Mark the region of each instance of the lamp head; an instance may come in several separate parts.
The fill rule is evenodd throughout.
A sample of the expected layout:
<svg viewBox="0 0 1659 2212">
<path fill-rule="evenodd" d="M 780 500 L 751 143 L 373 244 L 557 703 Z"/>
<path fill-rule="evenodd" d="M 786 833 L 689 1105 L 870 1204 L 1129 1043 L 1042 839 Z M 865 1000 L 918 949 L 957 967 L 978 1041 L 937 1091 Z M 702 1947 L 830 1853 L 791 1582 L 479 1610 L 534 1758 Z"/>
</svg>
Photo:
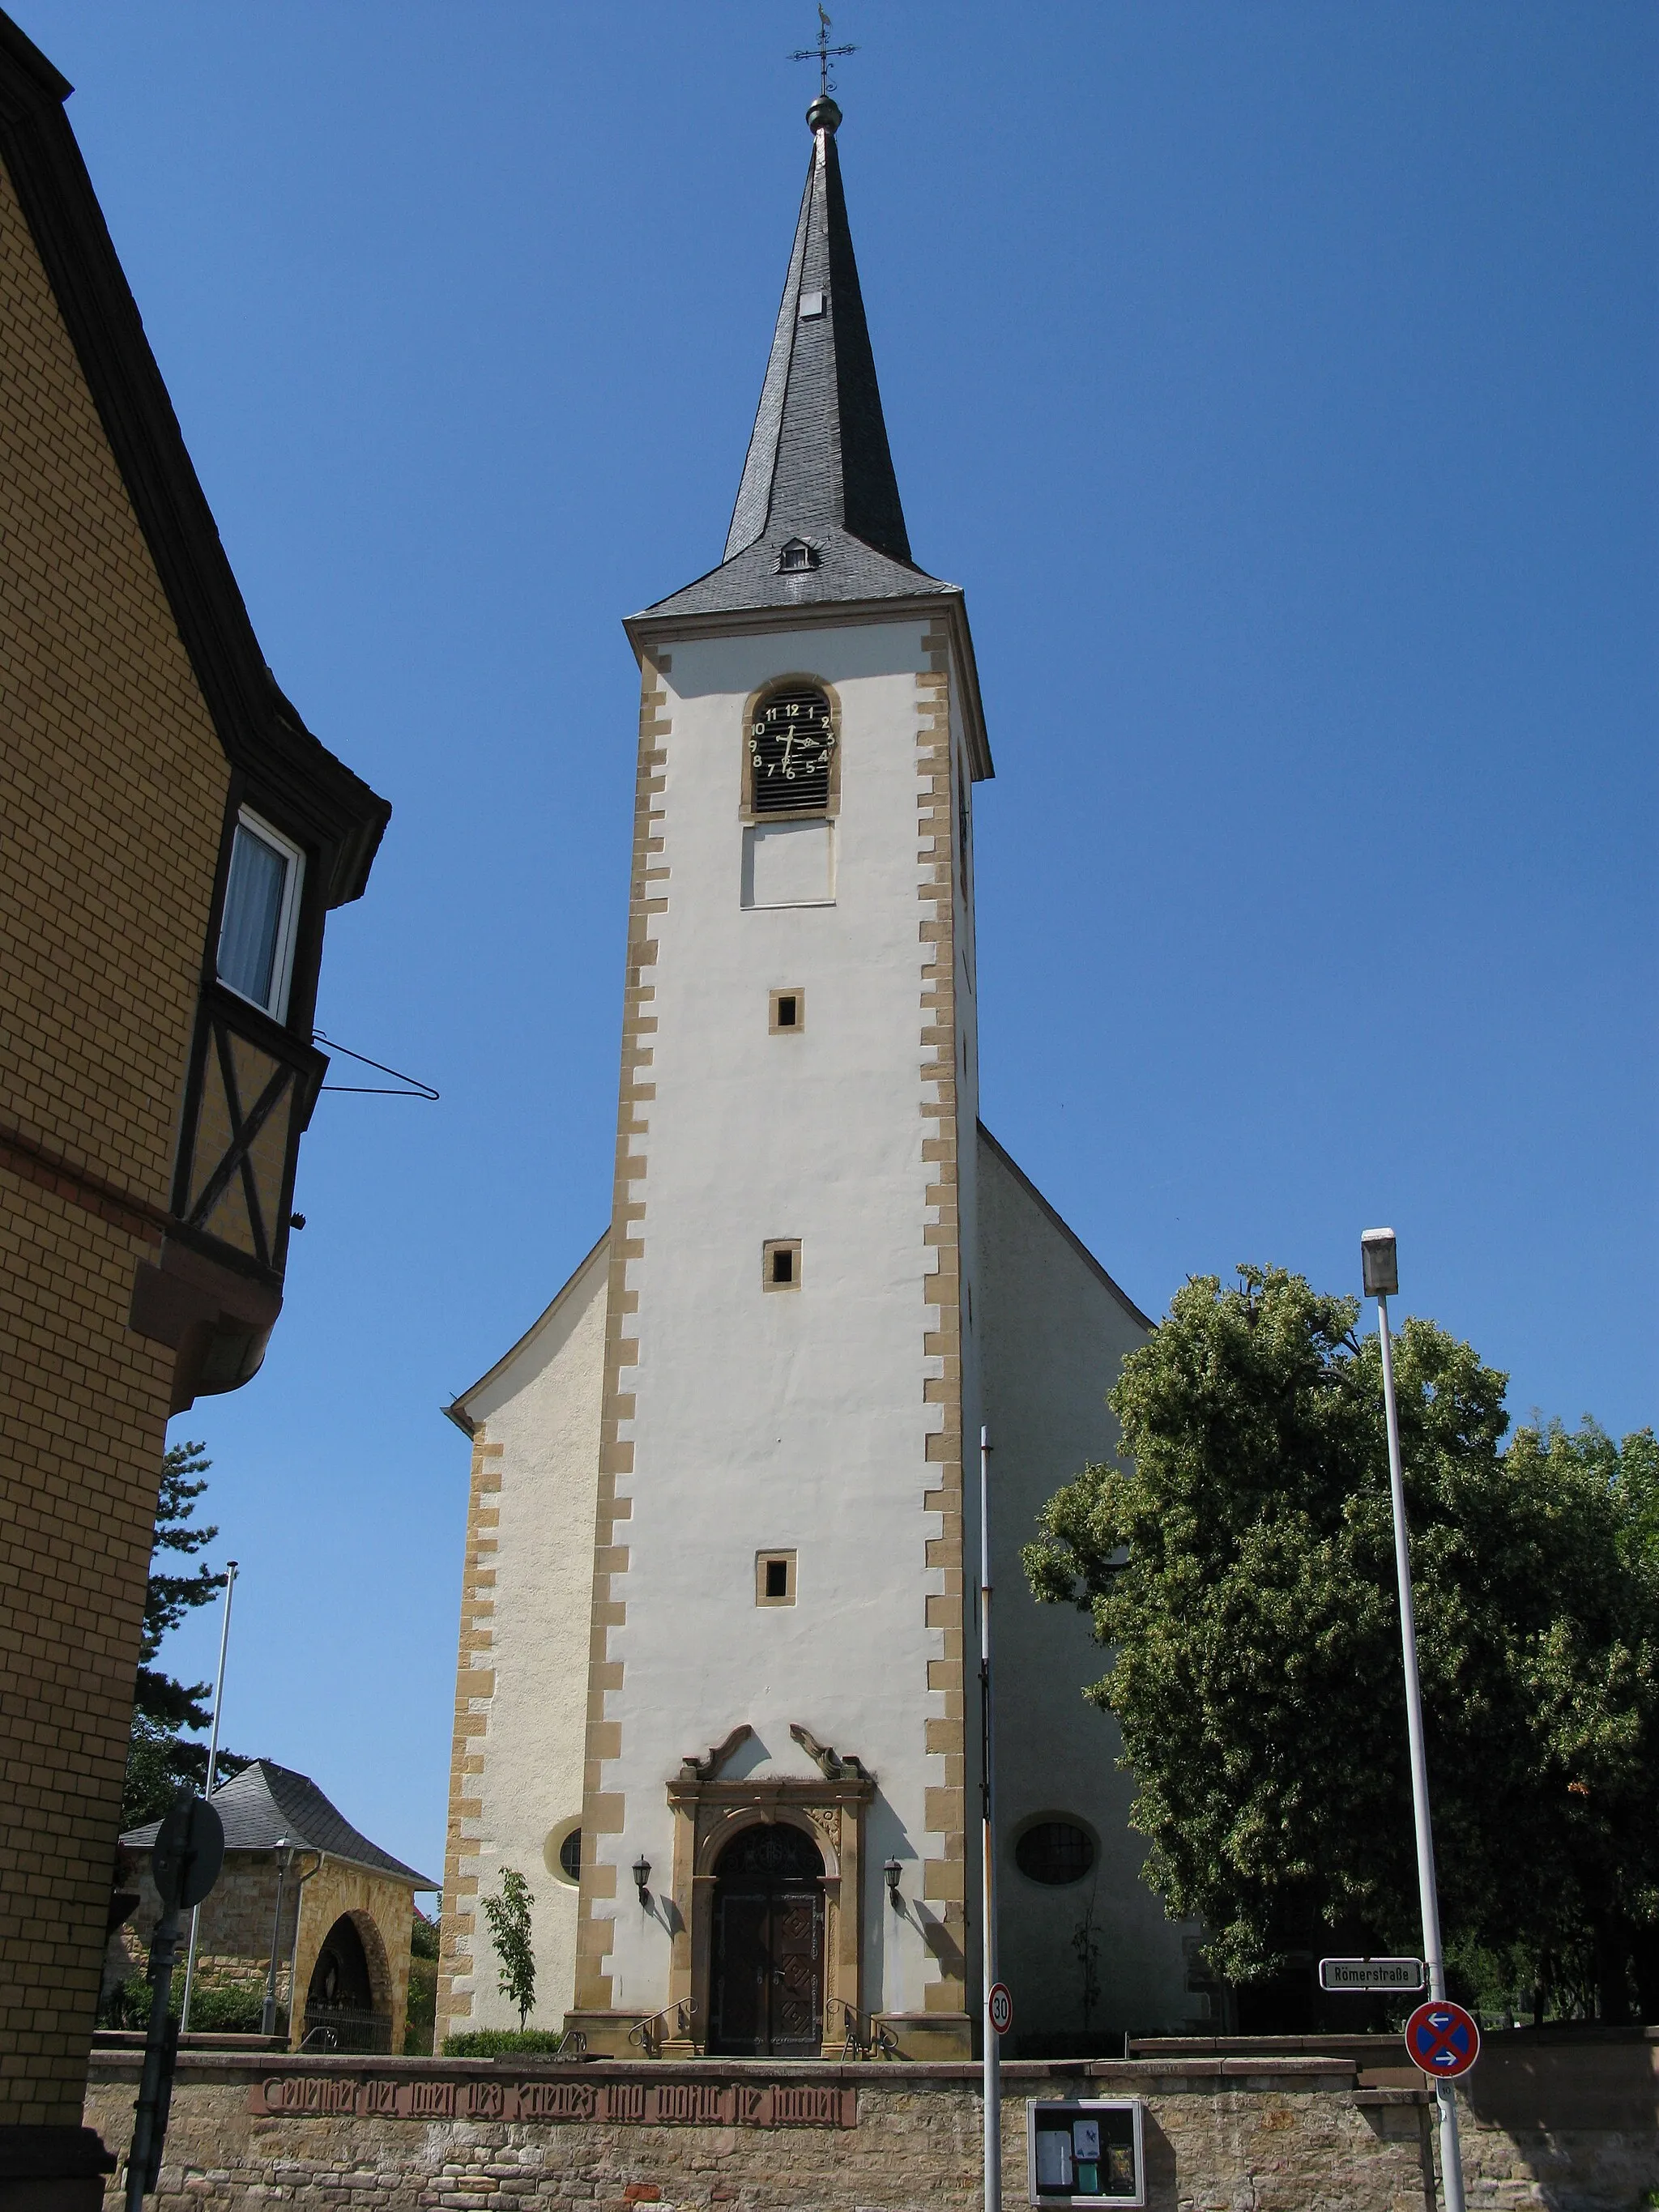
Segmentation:
<svg viewBox="0 0 1659 2212">
<path fill-rule="evenodd" d="M 1361 1239 L 1364 1296 L 1378 1297 L 1396 1294 L 1399 1289 L 1395 1235 L 1390 1228 L 1380 1228 L 1364 1231 Z"/>
<path fill-rule="evenodd" d="M 650 1894 L 648 1886 L 652 1863 L 642 1855 L 634 1863 L 632 1870 L 640 1901 L 642 1907 L 647 1905 Z"/>
<path fill-rule="evenodd" d="M 901 1910 L 900 1882 L 902 1873 L 902 1863 L 896 1858 L 889 1858 L 884 1862 L 884 1871 L 890 1902 L 894 1910 Z"/>
</svg>

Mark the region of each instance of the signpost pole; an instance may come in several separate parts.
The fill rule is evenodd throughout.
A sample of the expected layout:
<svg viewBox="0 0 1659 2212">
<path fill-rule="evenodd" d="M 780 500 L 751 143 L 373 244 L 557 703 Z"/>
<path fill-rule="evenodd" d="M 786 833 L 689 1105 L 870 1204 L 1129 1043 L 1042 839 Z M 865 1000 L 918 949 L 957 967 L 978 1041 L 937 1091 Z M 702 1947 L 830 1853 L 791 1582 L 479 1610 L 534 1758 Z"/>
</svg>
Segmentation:
<svg viewBox="0 0 1659 2212">
<path fill-rule="evenodd" d="M 1398 1288 L 1395 1241 L 1391 1231 L 1367 1231 L 1362 1241 L 1365 1289 L 1376 1297 L 1382 1356 L 1413 1792 L 1413 1811 L 1425 1960 L 1431 1998 L 1445 1999 L 1447 1993 L 1430 1808 L 1401 1443 L 1387 1299 Z M 1466 2212 L 1455 2091 L 1449 2080 L 1436 2082 L 1445 2212 Z"/>
<path fill-rule="evenodd" d="M 213 1705 L 205 1796 L 210 1801 L 214 1790 L 232 1602 L 239 1562 L 232 1559 L 227 1564 L 224 1604 L 218 1665 Z M 200 1906 L 192 1907 L 180 2014 L 179 2033 L 188 2029 L 199 1931 Z"/>
<path fill-rule="evenodd" d="M 991 1578 L 988 1501 L 988 1430 L 981 1426 L 980 1443 L 980 1511 L 981 1563 L 980 1624 L 982 1757 L 982 1984 L 981 1996 L 984 2212 L 1001 2212 L 1001 2129 L 999 2032 L 992 2021 L 992 1991 L 997 1982 L 997 1929 L 994 1893 L 994 1743 L 991 1671 Z"/>
<path fill-rule="evenodd" d="M 149 1964 L 151 2004 L 125 2187 L 125 2212 L 143 2212 L 143 2196 L 155 2185 L 161 2144 L 165 2136 L 170 2081 L 177 2050 L 177 2028 L 169 2016 L 172 1977 L 179 1936 L 179 1909 L 176 1888 L 163 1898 L 164 1910 L 152 1936 Z"/>
<path fill-rule="evenodd" d="M 198 1905 L 216 1883 L 222 1860 L 223 1832 L 219 1815 L 209 1803 L 189 1792 L 181 1796 L 158 1828 L 151 1851 L 151 1873 L 162 1909 L 153 1936 L 149 1962 L 151 2007 L 125 2190 L 125 2212 L 143 2212 L 143 2197 L 157 2189 L 177 2054 L 179 2028 L 170 2015 L 171 1984 L 182 1908 Z"/>
</svg>

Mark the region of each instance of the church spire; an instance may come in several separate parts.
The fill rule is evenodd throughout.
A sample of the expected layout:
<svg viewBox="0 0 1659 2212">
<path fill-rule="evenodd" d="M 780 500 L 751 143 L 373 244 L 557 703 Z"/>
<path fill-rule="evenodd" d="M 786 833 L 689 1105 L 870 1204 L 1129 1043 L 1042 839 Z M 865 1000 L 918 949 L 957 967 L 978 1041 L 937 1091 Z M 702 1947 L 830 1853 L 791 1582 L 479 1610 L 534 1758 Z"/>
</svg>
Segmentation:
<svg viewBox="0 0 1659 2212">
<path fill-rule="evenodd" d="M 725 551 L 728 562 L 763 538 L 793 533 L 811 544 L 814 532 L 836 525 L 876 550 L 908 564 L 911 556 L 883 413 L 842 189 L 836 140 L 842 112 L 826 91 L 806 111 L 815 142 L 767 372 Z"/>
<path fill-rule="evenodd" d="M 763 385 L 721 563 L 708 574 L 644 611 L 649 616 L 719 614 L 809 604 L 843 604 L 957 592 L 915 566 L 890 453 L 842 185 L 836 137 L 842 115 L 826 90 L 806 110 L 813 149 Z"/>
</svg>

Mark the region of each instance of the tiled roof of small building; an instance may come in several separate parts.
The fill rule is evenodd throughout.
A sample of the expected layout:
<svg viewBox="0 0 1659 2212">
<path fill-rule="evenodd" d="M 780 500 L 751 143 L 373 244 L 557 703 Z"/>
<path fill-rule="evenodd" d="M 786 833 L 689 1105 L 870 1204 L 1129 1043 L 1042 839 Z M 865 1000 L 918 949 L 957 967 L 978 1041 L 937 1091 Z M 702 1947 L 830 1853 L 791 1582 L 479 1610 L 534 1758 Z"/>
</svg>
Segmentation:
<svg viewBox="0 0 1659 2212">
<path fill-rule="evenodd" d="M 270 1850 L 285 1843 L 298 1849 L 324 1852 L 407 1884 L 412 1890 L 435 1890 L 441 1887 L 372 1843 L 351 1825 L 310 1778 L 267 1759 L 258 1759 L 213 1792 L 211 1802 L 224 1826 L 226 1850 Z M 158 1820 L 122 1835 L 121 1844 L 131 1850 L 148 1850 L 153 1845 L 160 1824 Z"/>
</svg>

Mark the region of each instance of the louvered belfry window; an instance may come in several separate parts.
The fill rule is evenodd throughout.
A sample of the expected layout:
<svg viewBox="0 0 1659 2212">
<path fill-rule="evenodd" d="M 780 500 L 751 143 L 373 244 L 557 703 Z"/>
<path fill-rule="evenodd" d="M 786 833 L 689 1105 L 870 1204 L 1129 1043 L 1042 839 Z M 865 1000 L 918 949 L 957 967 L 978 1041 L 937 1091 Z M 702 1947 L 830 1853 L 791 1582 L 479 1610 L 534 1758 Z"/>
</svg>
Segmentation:
<svg viewBox="0 0 1659 2212">
<path fill-rule="evenodd" d="M 819 814 L 828 811 L 836 737 L 829 698 L 817 686 L 798 684 L 783 687 L 764 696 L 755 708 L 747 738 L 750 799 L 755 814 Z"/>
</svg>

